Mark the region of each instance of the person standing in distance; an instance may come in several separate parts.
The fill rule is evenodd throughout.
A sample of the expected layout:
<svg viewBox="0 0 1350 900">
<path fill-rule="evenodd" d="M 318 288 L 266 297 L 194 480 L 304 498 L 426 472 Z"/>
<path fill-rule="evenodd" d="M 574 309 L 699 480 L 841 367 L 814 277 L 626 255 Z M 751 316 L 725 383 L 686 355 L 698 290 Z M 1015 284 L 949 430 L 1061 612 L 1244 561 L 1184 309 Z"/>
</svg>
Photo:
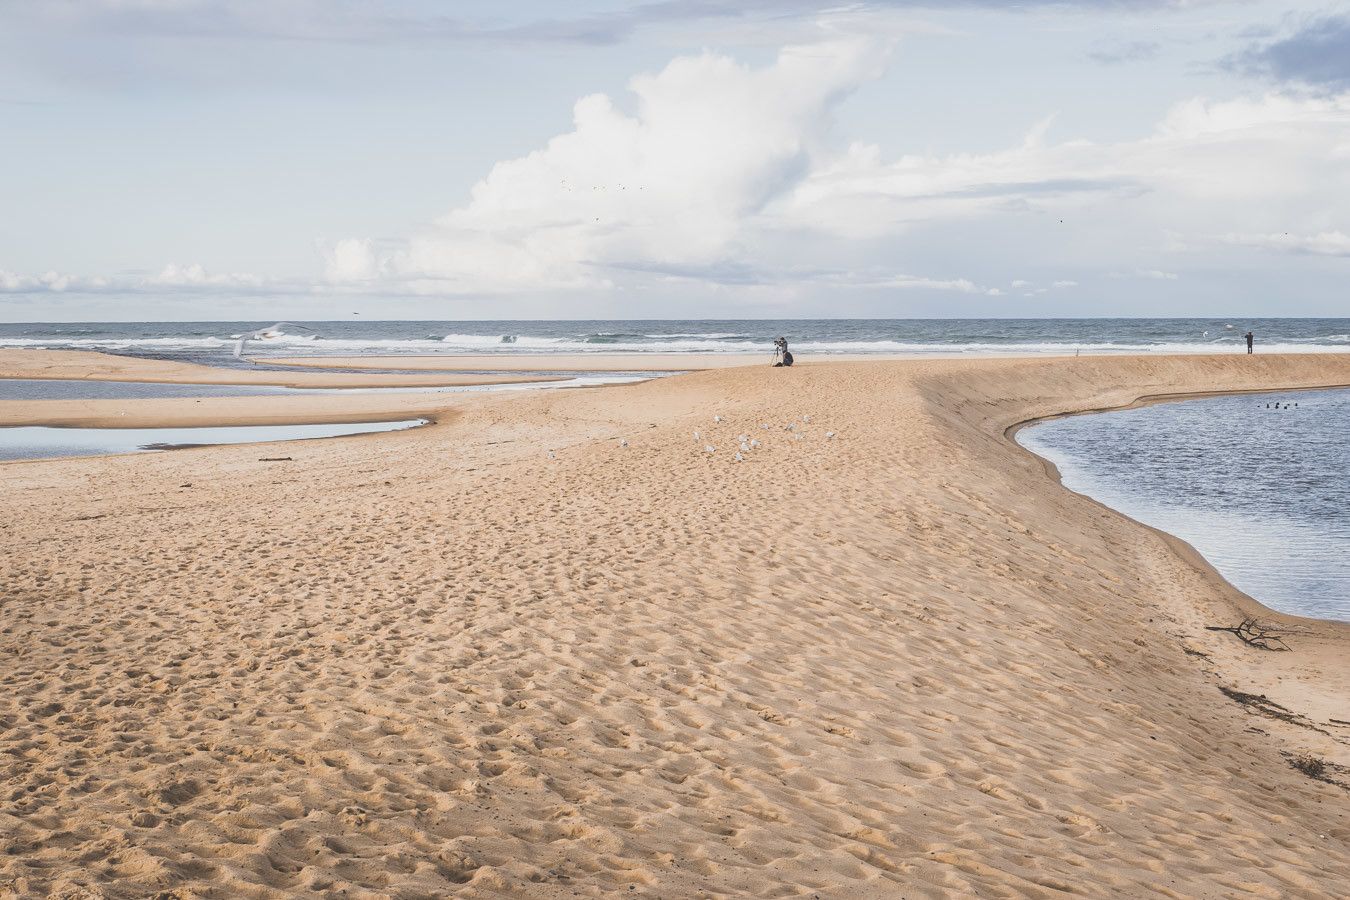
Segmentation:
<svg viewBox="0 0 1350 900">
<path fill-rule="evenodd" d="M 1247 351 L 1249 355 L 1253 353 L 1254 336 L 1252 332 L 1248 331 L 1245 336 Z"/>
</svg>

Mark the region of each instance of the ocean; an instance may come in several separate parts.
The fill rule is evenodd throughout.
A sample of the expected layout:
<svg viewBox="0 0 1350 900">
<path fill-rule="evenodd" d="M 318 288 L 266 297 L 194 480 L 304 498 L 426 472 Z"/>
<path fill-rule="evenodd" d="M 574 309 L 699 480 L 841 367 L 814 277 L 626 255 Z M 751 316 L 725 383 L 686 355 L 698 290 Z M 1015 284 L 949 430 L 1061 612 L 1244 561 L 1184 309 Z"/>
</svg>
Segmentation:
<svg viewBox="0 0 1350 900">
<path fill-rule="evenodd" d="M 648 353 L 745 352 L 771 354 L 773 338 L 784 335 L 797 356 L 849 353 L 972 354 L 1243 352 L 1242 334 L 1254 331 L 1258 350 L 1272 352 L 1350 352 L 1350 319 L 879 319 L 524 321 L 370 321 L 354 318 L 350 321 L 300 322 L 311 331 L 289 325 L 279 337 L 248 343 L 245 355 L 409 355 L 483 353 Z M 234 365 L 235 336 L 270 322 L 0 323 L 0 348 L 81 349 Z"/>
<path fill-rule="evenodd" d="M 1051 420 L 1020 430 L 1017 441 L 1058 466 L 1065 486 L 1189 542 L 1235 586 L 1268 607 L 1295 615 L 1350 621 L 1350 441 L 1350 389 L 1201 398 Z"/>
</svg>

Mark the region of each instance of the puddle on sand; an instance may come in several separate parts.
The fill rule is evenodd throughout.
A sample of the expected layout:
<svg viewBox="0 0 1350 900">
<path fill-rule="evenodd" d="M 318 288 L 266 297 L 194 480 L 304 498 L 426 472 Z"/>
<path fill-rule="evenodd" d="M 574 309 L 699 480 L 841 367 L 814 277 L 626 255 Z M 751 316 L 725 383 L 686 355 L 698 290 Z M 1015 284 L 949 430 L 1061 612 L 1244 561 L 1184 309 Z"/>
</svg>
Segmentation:
<svg viewBox="0 0 1350 900">
<path fill-rule="evenodd" d="M 40 426 L 0 427 L 0 461 L 131 453 L 207 445 L 253 443 L 322 438 L 401 430 L 427 424 L 427 420 L 421 418 L 391 422 L 159 428 L 71 428 Z"/>
</svg>

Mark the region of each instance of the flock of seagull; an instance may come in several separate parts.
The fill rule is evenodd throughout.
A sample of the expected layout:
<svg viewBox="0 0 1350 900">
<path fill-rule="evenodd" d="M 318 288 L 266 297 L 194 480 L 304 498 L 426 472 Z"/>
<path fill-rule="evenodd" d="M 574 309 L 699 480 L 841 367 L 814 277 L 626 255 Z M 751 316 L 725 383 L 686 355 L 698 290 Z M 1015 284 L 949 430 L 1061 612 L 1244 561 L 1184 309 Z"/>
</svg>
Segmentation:
<svg viewBox="0 0 1350 900">
<path fill-rule="evenodd" d="M 746 434 L 741 434 L 736 437 L 738 448 L 733 457 L 735 462 L 743 462 L 748 454 L 755 450 L 761 449 L 763 445 L 761 441 Z M 794 441 L 804 440 L 806 436 L 799 428 L 798 423 L 794 421 L 783 427 L 783 430 L 790 433 Z M 702 450 L 709 455 L 716 453 L 716 447 L 710 443 L 705 443 Z M 703 441 L 704 437 L 700 431 L 694 430 L 693 435 L 695 443 Z M 824 437 L 828 440 L 833 440 L 835 436 L 835 431 L 826 431 Z M 810 415 L 803 415 L 801 425 L 809 425 L 811 420 Z M 714 424 L 719 424 L 723 421 L 721 415 L 714 415 Z M 761 430 L 767 431 L 771 429 L 770 424 L 760 424 Z M 620 446 L 627 446 L 627 442 L 623 441 Z"/>
</svg>

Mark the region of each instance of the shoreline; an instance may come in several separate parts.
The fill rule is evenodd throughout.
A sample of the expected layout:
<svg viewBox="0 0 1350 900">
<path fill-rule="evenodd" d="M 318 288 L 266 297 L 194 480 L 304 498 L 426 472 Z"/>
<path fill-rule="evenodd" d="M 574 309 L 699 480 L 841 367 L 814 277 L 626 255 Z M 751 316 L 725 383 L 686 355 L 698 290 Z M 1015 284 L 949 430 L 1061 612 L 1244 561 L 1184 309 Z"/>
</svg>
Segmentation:
<svg viewBox="0 0 1350 900">
<path fill-rule="evenodd" d="M 506 352 L 487 354 L 450 353 L 397 356 L 368 356 L 256 357 L 253 361 L 263 364 L 301 368 L 410 369 L 447 372 L 489 370 L 508 371 L 684 372 L 736 367 L 769 366 L 771 350 L 751 352 L 701 352 L 679 353 L 645 352 L 536 353 Z M 1080 358 L 1148 358 L 1185 357 L 1220 358 L 1245 355 L 1236 351 L 1221 353 L 1205 350 L 1143 354 L 1135 350 L 1078 352 L 1069 346 L 1060 351 L 1029 352 L 1022 350 L 995 351 L 896 351 L 865 353 L 797 353 L 795 366 L 800 367 L 852 362 L 931 361 L 997 359 L 1050 360 Z M 1266 354 L 1271 355 L 1350 355 L 1350 350 L 1328 350 L 1302 354 Z"/>
<path fill-rule="evenodd" d="M 24 876 L 31 891 L 82 886 L 219 888 L 244 896 L 324 890 L 496 893 L 765 893 L 784 887 L 836 896 L 1029 893 L 1073 889 L 1093 895 L 1145 893 L 1165 871 L 1171 892 L 1330 896 L 1350 872 L 1343 789 L 1294 771 L 1282 752 L 1349 763 L 1350 733 L 1332 721 L 1350 697 L 1345 628 L 1270 654 L 1204 628 L 1232 614 L 1233 588 L 1150 528 L 1066 488 L 1009 433 L 1032 419 L 1130 404 L 1168 387 L 1305 389 L 1350 383 L 1350 360 L 1315 357 L 1142 357 L 841 363 L 714 370 L 601 390 L 437 396 L 445 417 L 421 429 L 293 444 L 287 464 L 260 464 L 256 445 L 202 448 L 187 453 L 29 462 L 6 479 L 0 524 L 13 560 L 4 595 L 16 618 L 0 649 L 16 654 L 0 709 L 17 723 L 0 740 L 18 790 L 6 814 L 20 852 L 0 859 L 0 878 Z M 153 867 L 127 871 L 79 862 L 111 828 Z M 726 455 L 737 432 L 808 415 L 801 441 L 772 426 L 743 464 Z M 1287 722 L 1220 690 L 1267 696 L 1297 718 Z M 98 791 L 80 791 L 74 750 L 100 767 Z M 112 733 L 131 733 L 153 749 L 129 755 Z M 708 455 L 688 437 L 694 429 L 718 447 Z M 51 829 L 70 835 L 57 847 L 42 843 Z"/>
<path fill-rule="evenodd" d="M 1234 599 L 1234 609 L 1246 615 L 1258 615 L 1265 619 L 1295 626 L 1319 626 L 1328 627 L 1338 632 L 1338 638 L 1350 642 L 1350 621 L 1324 619 L 1282 612 L 1267 606 L 1229 582 L 1204 554 L 1187 541 L 1165 530 L 1141 521 L 1102 501 L 1065 485 L 1057 465 L 1019 442 L 1015 436 L 1022 430 L 1040 423 L 1065 418 L 1128 410 L 1165 403 L 1207 398 L 1301 391 L 1340 390 L 1350 389 L 1349 382 L 1296 388 L 1258 388 L 1238 390 L 1155 394 L 1142 396 L 1121 405 L 1068 411 L 1037 416 L 1008 426 L 1004 434 L 1010 442 L 1041 463 L 1047 475 L 1065 490 L 1156 534 L 1173 545 L 1178 554 L 1192 562 L 1197 569 L 1217 579 Z"/>
</svg>

